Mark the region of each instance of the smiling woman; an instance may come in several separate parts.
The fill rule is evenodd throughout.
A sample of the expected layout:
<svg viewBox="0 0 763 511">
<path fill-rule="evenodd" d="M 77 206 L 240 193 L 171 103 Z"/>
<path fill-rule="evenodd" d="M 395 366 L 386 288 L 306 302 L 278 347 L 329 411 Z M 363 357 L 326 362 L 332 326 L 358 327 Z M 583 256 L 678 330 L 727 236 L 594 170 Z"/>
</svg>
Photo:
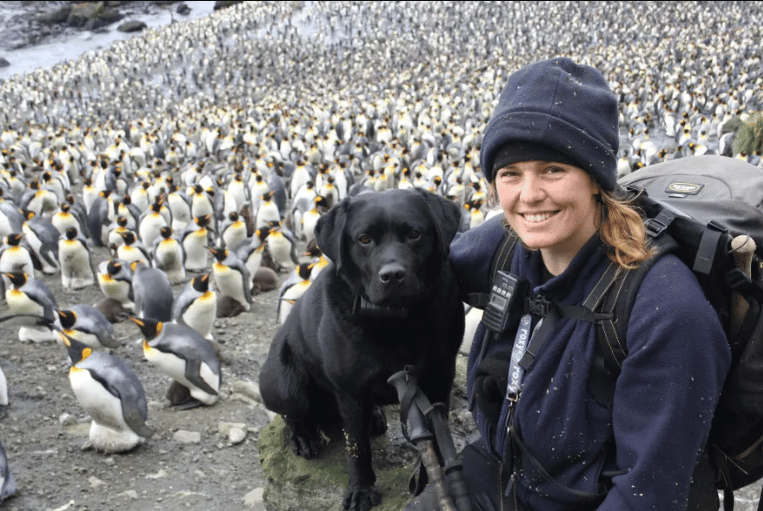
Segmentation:
<svg viewBox="0 0 763 511">
<path fill-rule="evenodd" d="M 619 142 L 617 100 L 602 75 L 592 67 L 579 65 L 565 57 L 528 65 L 511 75 L 485 132 L 480 158 L 483 172 L 490 183 L 492 200 L 502 206 L 503 214 L 463 233 L 451 244 L 451 258 L 464 298 L 489 295 L 482 324 L 477 330 L 469 356 L 467 390 L 481 438 L 463 449 L 463 470 L 475 510 L 486 511 L 498 509 L 544 511 L 646 509 L 665 510 L 718 509 L 717 495 L 708 481 L 689 497 L 689 485 L 711 425 L 711 417 L 729 366 L 730 354 L 722 329 L 691 271 L 670 253 L 650 261 L 630 316 L 624 349 L 628 353 L 611 398 L 603 397 L 594 382 L 600 357 L 595 323 L 567 311 L 580 307 L 627 270 L 644 264 L 651 256 L 642 220 L 616 182 L 616 157 Z M 408 505 L 407 511 L 439 509 L 429 488 Z"/>
</svg>

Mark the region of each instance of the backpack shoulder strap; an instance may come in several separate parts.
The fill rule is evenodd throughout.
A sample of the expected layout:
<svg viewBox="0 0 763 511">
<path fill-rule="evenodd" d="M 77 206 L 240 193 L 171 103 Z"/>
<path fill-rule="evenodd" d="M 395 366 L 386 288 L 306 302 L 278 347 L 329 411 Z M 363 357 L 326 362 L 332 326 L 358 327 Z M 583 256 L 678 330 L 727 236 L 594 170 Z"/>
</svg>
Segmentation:
<svg viewBox="0 0 763 511">
<path fill-rule="evenodd" d="M 496 251 L 491 265 L 489 282 L 492 284 L 495 280 L 497 272 L 501 270 L 508 270 L 510 267 L 515 247 L 519 238 L 515 231 L 504 221 L 504 233 Z M 484 309 L 488 302 L 489 298 L 489 293 L 471 293 L 468 297 L 468 304 L 479 309 Z"/>
<path fill-rule="evenodd" d="M 666 233 L 662 233 L 653 246 L 654 252 L 652 256 L 640 264 L 638 268 L 627 270 L 620 269 L 613 276 L 609 285 L 603 288 L 606 278 L 599 279 L 604 293 L 596 297 L 596 286 L 582 306 L 596 313 L 597 340 L 598 348 L 591 374 L 591 380 L 594 392 L 598 400 L 610 408 L 613 400 L 615 382 L 620 373 L 623 362 L 627 356 L 627 329 L 629 320 L 641 283 L 648 272 L 659 258 L 675 249 L 677 243 Z"/>
</svg>

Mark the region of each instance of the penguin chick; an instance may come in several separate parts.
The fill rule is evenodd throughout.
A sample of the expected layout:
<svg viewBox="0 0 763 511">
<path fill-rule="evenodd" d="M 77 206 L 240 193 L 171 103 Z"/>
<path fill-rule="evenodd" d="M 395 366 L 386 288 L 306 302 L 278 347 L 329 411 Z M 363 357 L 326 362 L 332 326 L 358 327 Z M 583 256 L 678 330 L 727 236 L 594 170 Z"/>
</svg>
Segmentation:
<svg viewBox="0 0 763 511">
<path fill-rule="evenodd" d="M 150 318 L 167 322 L 172 320 L 173 296 L 171 285 L 166 274 L 161 270 L 147 266 L 141 261 L 134 261 L 131 266 L 133 275 L 132 280 L 135 313 L 144 318 Z"/>
<path fill-rule="evenodd" d="M 175 381 L 188 389 L 189 394 L 186 400 L 179 402 L 171 402 L 171 406 L 181 409 L 188 409 L 203 405 L 212 405 L 218 400 L 221 381 L 221 364 L 212 344 L 189 326 L 162 322 L 153 319 L 130 316 L 129 319 L 139 326 L 144 337 L 143 352 L 147 361 L 156 366 Z"/>
<path fill-rule="evenodd" d="M 212 340 L 212 329 L 216 318 L 217 304 L 217 294 L 209 288 L 210 272 L 196 276 L 186 284 L 175 302 L 173 309 L 173 321 L 177 324 L 186 325 L 194 329 L 207 339 Z"/>
<path fill-rule="evenodd" d="M 148 413 L 144 390 L 137 376 L 129 366 L 121 359 L 104 352 L 94 351 L 90 347 L 68 336 L 62 335 L 72 364 L 69 373 L 71 387 L 79 403 L 92 418 L 88 446 L 105 453 L 119 453 L 131 450 L 151 436 L 153 432 L 146 424 Z"/>
<path fill-rule="evenodd" d="M 249 277 L 249 273 L 244 264 L 235 254 L 225 249 L 218 249 L 211 247 L 209 248 L 216 260 L 212 268 L 215 281 L 218 290 L 221 296 L 228 296 L 241 304 L 245 311 L 249 311 L 252 302 L 251 289 L 251 281 Z"/>
<path fill-rule="evenodd" d="M 65 334 L 93 349 L 115 349 L 121 345 L 116 338 L 114 328 L 101 311 L 92 306 L 84 304 L 75 304 L 64 310 L 56 309 L 61 325 Z"/>
<path fill-rule="evenodd" d="M 62 281 L 62 285 L 65 290 L 76 290 L 91 286 L 95 284 L 95 271 L 90 250 L 90 245 L 84 236 L 80 235 L 76 227 L 68 227 L 59 240 L 58 255 Z"/>
</svg>

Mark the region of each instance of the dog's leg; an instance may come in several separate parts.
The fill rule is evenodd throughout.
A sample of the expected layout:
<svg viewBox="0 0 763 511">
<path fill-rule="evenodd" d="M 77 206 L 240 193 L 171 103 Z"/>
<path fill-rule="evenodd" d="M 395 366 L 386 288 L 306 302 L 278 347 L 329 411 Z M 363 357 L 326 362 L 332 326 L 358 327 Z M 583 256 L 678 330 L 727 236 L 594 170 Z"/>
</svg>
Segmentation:
<svg viewBox="0 0 763 511">
<path fill-rule="evenodd" d="M 342 420 L 346 445 L 346 455 L 350 475 L 348 488 L 343 501 L 344 508 L 350 511 L 367 511 L 381 502 L 381 493 L 374 487 L 375 476 L 372 466 L 372 458 L 369 427 L 372 413 L 372 406 L 344 394 L 338 400 L 339 409 Z"/>
<path fill-rule="evenodd" d="M 295 367 L 291 362 L 288 345 L 284 343 L 279 347 L 273 346 L 260 372 L 259 380 L 260 390 L 263 402 L 268 409 L 283 416 L 289 429 L 290 442 L 294 453 L 309 459 L 316 457 L 320 452 L 322 445 L 318 422 L 311 404 L 315 397 L 314 386 L 311 382 L 309 376 Z"/>
</svg>

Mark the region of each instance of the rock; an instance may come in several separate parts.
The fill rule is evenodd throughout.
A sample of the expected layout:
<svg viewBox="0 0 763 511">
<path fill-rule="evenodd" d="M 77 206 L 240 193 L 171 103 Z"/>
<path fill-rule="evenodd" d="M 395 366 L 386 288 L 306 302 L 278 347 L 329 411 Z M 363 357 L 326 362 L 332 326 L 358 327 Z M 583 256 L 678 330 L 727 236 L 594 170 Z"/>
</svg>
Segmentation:
<svg viewBox="0 0 763 511">
<path fill-rule="evenodd" d="M 241 0 L 217 0 L 214 5 L 213 9 L 216 11 L 229 7 L 236 4 L 241 3 Z"/>
<path fill-rule="evenodd" d="M 184 3 L 180 3 L 177 7 L 176 12 L 179 14 L 184 15 L 188 15 L 191 11 L 190 7 Z"/>
<path fill-rule="evenodd" d="M 199 432 L 195 432 L 184 430 L 178 430 L 173 434 L 173 439 L 177 442 L 185 444 L 198 444 L 201 440 L 201 436 Z"/>
<path fill-rule="evenodd" d="M 49 24 L 59 24 L 66 23 L 71 12 L 73 8 L 71 5 L 65 5 L 60 8 L 52 12 L 40 15 L 36 18 L 40 23 Z"/>
<path fill-rule="evenodd" d="M 246 437 L 247 433 L 246 429 L 237 427 L 231 427 L 228 434 L 228 438 L 229 442 L 233 445 L 237 445 L 244 441 Z"/>
<path fill-rule="evenodd" d="M 88 22 L 90 20 L 104 13 L 105 11 L 105 6 L 103 2 L 85 2 L 80 4 L 75 4 L 71 9 L 66 21 L 69 26 L 80 28 L 84 27 Z"/>
<path fill-rule="evenodd" d="M 4 58 L 0 57 L 0 68 L 2 68 L 7 67 L 11 65 L 9 61 Z"/>
<path fill-rule="evenodd" d="M 265 510 L 264 505 L 263 498 L 264 488 L 256 488 L 245 495 L 243 499 L 245 506 Z"/>
<path fill-rule="evenodd" d="M 130 21 L 123 23 L 117 27 L 117 30 L 127 33 L 136 32 L 144 30 L 147 26 L 145 22 L 139 21 Z"/>
<path fill-rule="evenodd" d="M 252 382 L 239 380 L 233 382 L 232 387 L 234 393 L 239 393 L 243 395 L 252 399 L 257 402 L 262 403 L 262 399 L 258 385 Z"/>
<path fill-rule="evenodd" d="M 90 476 L 88 480 L 91 487 L 94 488 L 98 488 L 102 486 L 105 486 L 107 483 L 100 479 L 94 476 Z"/>
<path fill-rule="evenodd" d="M 77 424 L 77 419 L 73 416 L 70 414 L 65 412 L 59 416 L 59 424 L 60 424 L 65 427 L 69 427 L 73 426 Z"/>
<path fill-rule="evenodd" d="M 342 501 L 349 478 L 345 454 L 344 443 L 339 432 L 335 433 L 318 457 L 310 460 L 297 456 L 292 452 L 285 423 L 279 415 L 261 431 L 258 447 L 259 457 L 267 483 L 263 493 L 263 500 L 267 509 L 277 509 L 281 511 L 300 511 L 307 509 L 318 511 L 343 511 Z M 414 450 L 398 445 L 392 445 L 389 438 L 400 435 L 399 419 L 395 418 L 396 423 L 391 420 L 387 434 L 372 439 L 373 465 L 377 478 L 376 487 L 382 494 L 382 501 L 373 511 L 399 511 L 412 498 L 407 490 L 409 478 L 413 470 L 415 459 Z M 394 407 L 384 409 L 389 419 L 395 416 Z"/>
</svg>

